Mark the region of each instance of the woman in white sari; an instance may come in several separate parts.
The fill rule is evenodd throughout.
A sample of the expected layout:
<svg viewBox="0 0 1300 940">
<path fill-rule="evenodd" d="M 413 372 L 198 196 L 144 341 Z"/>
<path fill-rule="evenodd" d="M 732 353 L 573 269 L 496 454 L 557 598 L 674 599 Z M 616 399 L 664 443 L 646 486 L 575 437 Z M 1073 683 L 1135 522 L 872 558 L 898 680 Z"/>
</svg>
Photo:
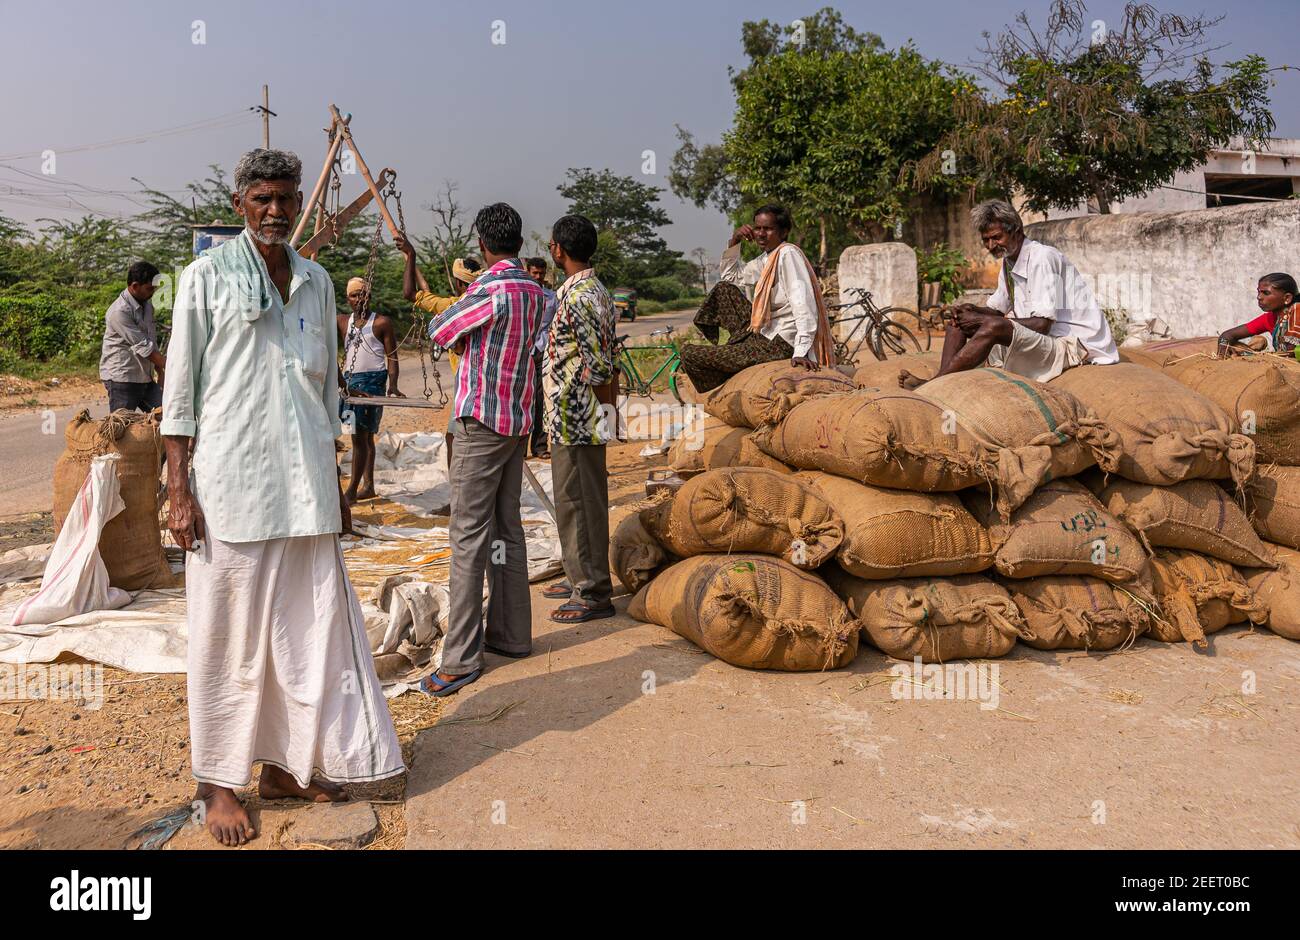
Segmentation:
<svg viewBox="0 0 1300 940">
<path fill-rule="evenodd" d="M 767 205 L 754 212 L 753 223 L 736 229 L 719 265 L 722 281 L 708 297 L 694 323 L 711 342 L 717 341 L 719 327 L 727 329 L 730 336 L 726 345 L 689 344 L 682 347 L 682 365 L 698 392 L 706 392 L 724 383 L 731 376 L 755 364 L 782 359 L 811 370 L 835 364 L 829 321 L 817 276 L 800 248 L 787 240 L 792 225 L 789 213 L 781 206 Z M 741 241 L 752 241 L 763 253 L 748 263 L 741 263 Z"/>
</svg>

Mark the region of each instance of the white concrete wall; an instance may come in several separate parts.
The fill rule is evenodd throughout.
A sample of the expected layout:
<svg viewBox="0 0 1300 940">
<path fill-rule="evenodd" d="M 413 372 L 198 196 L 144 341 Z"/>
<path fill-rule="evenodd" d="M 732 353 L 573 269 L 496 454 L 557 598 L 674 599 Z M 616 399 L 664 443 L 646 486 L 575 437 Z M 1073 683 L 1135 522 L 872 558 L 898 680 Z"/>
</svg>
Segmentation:
<svg viewBox="0 0 1300 940">
<path fill-rule="evenodd" d="M 1132 320 L 1143 321 L 1157 315 L 1171 326 L 1176 337 L 1212 335 L 1259 315 L 1255 300 L 1258 277 L 1270 272 L 1286 272 L 1300 277 L 1300 205 L 1300 201 L 1186 211 L 1096 215 L 1030 224 L 1026 230 L 1029 237 L 1060 249 L 1084 276 L 1091 279 L 1101 305 L 1124 309 Z"/>
<path fill-rule="evenodd" d="M 1293 191 L 1300 192 L 1300 139 L 1276 138 L 1268 140 L 1260 150 L 1248 151 L 1242 138 L 1234 138 L 1227 148 L 1216 149 L 1208 155 L 1205 163 L 1191 170 L 1178 173 L 1170 183 L 1143 195 L 1121 200 L 1112 205 L 1112 213 L 1119 214 L 1141 212 L 1168 212 L 1206 208 L 1206 175 L 1249 177 L 1253 176 L 1291 176 Z M 1032 214 L 1023 209 L 1023 198 L 1016 201 L 1027 223 L 1076 217 L 1090 214 L 1086 200 L 1069 209 L 1051 209 L 1042 214 Z M 1251 158 L 1248 166 L 1247 153 Z"/>
<path fill-rule="evenodd" d="M 838 276 L 841 303 L 848 303 L 857 299 L 847 292 L 852 288 L 864 288 L 872 293 L 872 300 L 880 309 L 899 305 L 915 312 L 919 301 L 918 275 L 916 251 L 902 241 L 876 244 L 851 246 L 843 251 L 839 259 Z"/>
</svg>

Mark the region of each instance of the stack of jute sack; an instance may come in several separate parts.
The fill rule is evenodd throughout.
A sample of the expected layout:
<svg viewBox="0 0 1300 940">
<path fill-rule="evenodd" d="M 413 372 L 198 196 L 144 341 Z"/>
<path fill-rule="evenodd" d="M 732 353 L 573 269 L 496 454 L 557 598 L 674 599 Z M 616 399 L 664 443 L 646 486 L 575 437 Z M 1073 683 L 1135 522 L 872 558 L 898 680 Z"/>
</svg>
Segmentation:
<svg viewBox="0 0 1300 940">
<path fill-rule="evenodd" d="M 713 422 L 669 455 L 676 470 L 694 474 L 678 492 L 633 514 L 617 529 L 610 554 L 613 567 L 634 597 L 631 615 L 671 628 L 728 662 L 753 668 L 820 669 L 840 667 L 852 659 L 858 638 L 893 657 L 929 661 L 1003 656 L 1020 641 L 1041 649 L 1107 650 L 1130 645 L 1140 636 L 1206 646 L 1206 636 L 1234 623 L 1267 621 L 1284 636 L 1300 637 L 1300 602 L 1287 600 L 1291 576 L 1300 576 L 1283 551 L 1260 540 L 1239 500 L 1271 498 L 1271 519 L 1300 549 L 1300 524 L 1282 517 L 1282 497 L 1259 489 L 1254 440 L 1221 405 L 1158 369 L 1135 364 L 1078 368 L 1046 386 L 994 368 L 950 375 L 905 392 L 897 385 L 900 368 L 926 379 L 937 371 L 937 356 L 930 353 L 867 366 L 850 379 L 834 371 L 809 373 L 775 362 L 745 370 L 703 400 Z"/>
<path fill-rule="evenodd" d="M 1300 640 L 1300 508 L 1300 362 L 1269 353 L 1233 357 L 1225 360 L 1216 359 L 1217 337 L 1205 337 L 1186 340 L 1172 340 L 1120 351 L 1122 358 L 1166 375 L 1218 404 L 1256 445 L 1257 475 L 1246 485 L 1246 504 L 1254 530 L 1265 540 L 1277 560 L 1278 569 L 1245 571 L 1247 582 L 1270 612 L 1269 626 L 1277 633 Z"/>
</svg>

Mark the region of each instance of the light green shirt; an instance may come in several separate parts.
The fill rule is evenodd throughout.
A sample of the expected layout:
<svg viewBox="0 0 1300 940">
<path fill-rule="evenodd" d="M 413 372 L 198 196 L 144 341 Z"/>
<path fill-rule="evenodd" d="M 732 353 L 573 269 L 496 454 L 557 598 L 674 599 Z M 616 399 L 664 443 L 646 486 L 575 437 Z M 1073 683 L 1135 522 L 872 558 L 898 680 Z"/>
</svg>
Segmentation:
<svg viewBox="0 0 1300 940">
<path fill-rule="evenodd" d="M 287 304 L 272 286 L 270 308 L 260 312 L 223 283 L 213 259 L 203 256 L 185 268 L 177 289 L 167 361 L 161 434 L 196 438 L 191 465 L 193 491 L 212 536 L 226 542 L 248 542 L 340 532 L 341 526 L 334 440 L 340 435 L 335 291 L 326 270 L 289 249 L 292 273 Z"/>
</svg>

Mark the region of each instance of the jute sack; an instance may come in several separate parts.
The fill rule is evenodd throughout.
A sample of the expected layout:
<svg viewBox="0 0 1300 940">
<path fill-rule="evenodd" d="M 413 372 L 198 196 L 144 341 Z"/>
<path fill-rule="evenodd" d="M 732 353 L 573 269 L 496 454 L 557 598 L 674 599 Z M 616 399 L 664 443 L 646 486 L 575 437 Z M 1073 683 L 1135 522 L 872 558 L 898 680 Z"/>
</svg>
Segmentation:
<svg viewBox="0 0 1300 940">
<path fill-rule="evenodd" d="M 1033 636 L 1023 641 L 1040 650 L 1109 650 L 1129 645 L 1148 631 L 1150 623 L 1147 608 L 1127 590 L 1095 578 L 1072 576 L 1054 576 L 1010 581 L 1004 583 Z"/>
<path fill-rule="evenodd" d="M 1192 480 L 1173 486 L 1154 486 L 1123 480 L 1112 481 L 1101 494 L 1102 503 L 1146 542 L 1149 547 L 1180 548 L 1217 558 L 1233 565 L 1247 567 L 1272 567 L 1274 563 L 1271 553 L 1255 532 L 1243 510 L 1221 486 L 1208 480 Z"/>
<path fill-rule="evenodd" d="M 988 569 L 993 564 L 993 550 L 987 530 L 979 524 L 953 493 L 924 494 L 898 490 L 888 490 L 818 471 L 800 471 L 795 479 L 810 483 L 826 498 L 847 527 L 835 560 L 850 574 L 869 580 L 885 580 L 908 577 L 939 576 L 973 573 Z"/>
<path fill-rule="evenodd" d="M 741 440 L 735 461 L 736 466 L 768 469 L 783 475 L 790 475 L 796 473 L 793 469 L 762 451 L 755 442 L 752 434 L 748 434 Z"/>
<path fill-rule="evenodd" d="M 854 372 L 854 380 L 860 388 L 899 389 L 899 373 L 904 370 L 925 381 L 932 379 L 937 373 L 941 363 L 942 353 L 938 351 L 920 353 L 914 353 L 890 358 L 883 361 L 870 360 Z"/>
<path fill-rule="evenodd" d="M 895 390 L 860 390 L 848 395 L 819 398 L 798 404 L 779 425 L 758 430 L 752 438 L 759 448 L 784 464 L 802 469 L 824 471 L 876 486 L 924 492 L 951 492 L 986 483 L 994 471 L 987 451 L 955 421 L 946 421 L 942 407 L 909 391 Z"/>
<path fill-rule="evenodd" d="M 1165 373 L 1215 402 L 1226 411 L 1255 444 L 1258 465 L 1276 463 L 1291 466 L 1300 465 L 1300 362 L 1273 354 L 1263 354 L 1219 360 L 1208 354 L 1198 354 L 1184 360 L 1171 362 L 1164 367 Z"/>
<path fill-rule="evenodd" d="M 1237 433 L 1233 418 L 1214 402 L 1161 372 L 1128 361 L 1112 365 L 1080 367 L 1068 370 L 1049 384 L 1070 393 L 1120 437 L 1121 449 L 1115 473 L 1127 479 L 1164 487 L 1190 479 L 1232 479 L 1239 487 L 1248 483 L 1255 473 L 1255 445 L 1251 438 Z"/>
<path fill-rule="evenodd" d="M 983 368 L 944 376 L 919 387 L 917 394 L 940 405 L 975 438 L 981 441 L 996 455 L 997 507 L 1004 519 L 1042 483 L 1079 473 L 1096 463 L 1107 472 L 1115 472 L 1120 452 L 1120 438 L 1065 389 L 1036 382 L 1000 369 Z"/>
<path fill-rule="evenodd" d="M 783 359 L 748 367 L 705 396 L 702 405 L 707 412 L 734 426 L 759 427 L 780 421 L 796 403 L 812 398 L 848 392 L 856 388 L 854 380 L 835 369 L 807 370 L 790 364 L 790 360 Z"/>
<path fill-rule="evenodd" d="M 1292 640 L 1300 640 L 1300 553 L 1281 546 L 1271 546 L 1279 563 L 1277 570 L 1253 570 L 1244 573 L 1248 587 L 1256 593 L 1258 599 L 1268 610 L 1268 626 L 1272 631 Z"/>
<path fill-rule="evenodd" d="M 1174 549 L 1161 549 L 1153 557 L 1151 565 L 1154 591 L 1162 616 L 1152 618 L 1150 637 L 1166 642 L 1190 642 L 1201 648 L 1208 647 L 1205 637 L 1232 624 L 1247 621 L 1258 624 L 1267 620 L 1268 612 L 1238 573 L 1227 563 L 1191 552 Z"/>
<path fill-rule="evenodd" d="M 1249 491 L 1248 507 L 1252 524 L 1256 532 L 1267 541 L 1300 550 L 1300 468 L 1280 466 L 1260 467 L 1257 479 Z"/>
<path fill-rule="evenodd" d="M 1138 364 L 1157 370 L 1163 369 L 1165 365 L 1198 354 L 1214 355 L 1218 345 L 1218 337 L 1198 337 L 1194 338 L 1165 340 L 1134 347 L 1119 347 L 1120 361 Z"/>
<path fill-rule="evenodd" d="M 773 557 L 761 555 L 703 555 L 681 561 L 663 572 L 633 598 L 628 612 L 633 618 L 667 627 L 723 661 L 739 667 L 791 671 L 814 671 L 846 667 L 857 655 L 859 627 L 843 603 L 820 578 Z"/>
<path fill-rule="evenodd" d="M 689 480 L 672 496 L 639 513 L 646 531 L 669 552 L 683 558 L 709 553 L 760 553 L 778 556 L 799 568 L 814 569 L 836 554 L 844 535 L 844 523 L 826 499 L 810 485 L 791 476 L 764 469 L 735 467 L 707 471 Z"/>
<path fill-rule="evenodd" d="M 624 518 L 615 529 L 610 540 L 609 561 L 611 569 L 628 592 L 634 594 L 653 579 L 660 570 L 674 560 L 646 530 L 637 511 Z"/>
<path fill-rule="evenodd" d="M 728 446 L 725 442 L 733 440 L 737 442 L 748 433 L 748 429 L 732 427 L 711 416 L 704 418 L 703 427 L 682 435 L 671 445 L 667 455 L 668 466 L 679 473 L 685 471 L 699 471 L 705 469 L 705 459 L 706 451 Z"/>
<path fill-rule="evenodd" d="M 977 575 L 963 575 L 940 579 L 915 578 L 892 581 L 868 581 L 840 571 L 828 576 L 832 586 L 845 601 L 850 612 L 861 622 L 864 639 L 892 658 L 909 661 L 919 656 L 923 662 L 943 662 L 956 659 L 997 658 L 1010 652 L 1018 638 L 1029 638 L 1028 628 L 1006 589 L 991 580 Z"/>
<path fill-rule="evenodd" d="M 85 409 L 70 421 L 65 432 L 66 448 L 54 465 L 54 519 L 57 535 L 89 471 L 92 458 L 112 451 L 122 455 L 116 466 L 125 509 L 105 525 L 98 544 L 112 585 L 127 591 L 172 587 L 177 583 L 163 554 L 159 510 L 159 484 L 162 452 L 157 415 L 120 411 L 94 422 Z"/>
<path fill-rule="evenodd" d="M 976 519 L 987 524 L 996 547 L 995 566 L 1002 576 L 1019 579 L 1056 575 L 1084 575 L 1112 582 L 1142 581 L 1147 577 L 1148 553 L 1138 537 L 1102 505 L 1094 495 L 1076 481 L 1065 479 L 1044 484 L 1013 514 L 1009 524 L 1001 523 L 986 495 L 973 493 L 967 501 Z"/>
</svg>

